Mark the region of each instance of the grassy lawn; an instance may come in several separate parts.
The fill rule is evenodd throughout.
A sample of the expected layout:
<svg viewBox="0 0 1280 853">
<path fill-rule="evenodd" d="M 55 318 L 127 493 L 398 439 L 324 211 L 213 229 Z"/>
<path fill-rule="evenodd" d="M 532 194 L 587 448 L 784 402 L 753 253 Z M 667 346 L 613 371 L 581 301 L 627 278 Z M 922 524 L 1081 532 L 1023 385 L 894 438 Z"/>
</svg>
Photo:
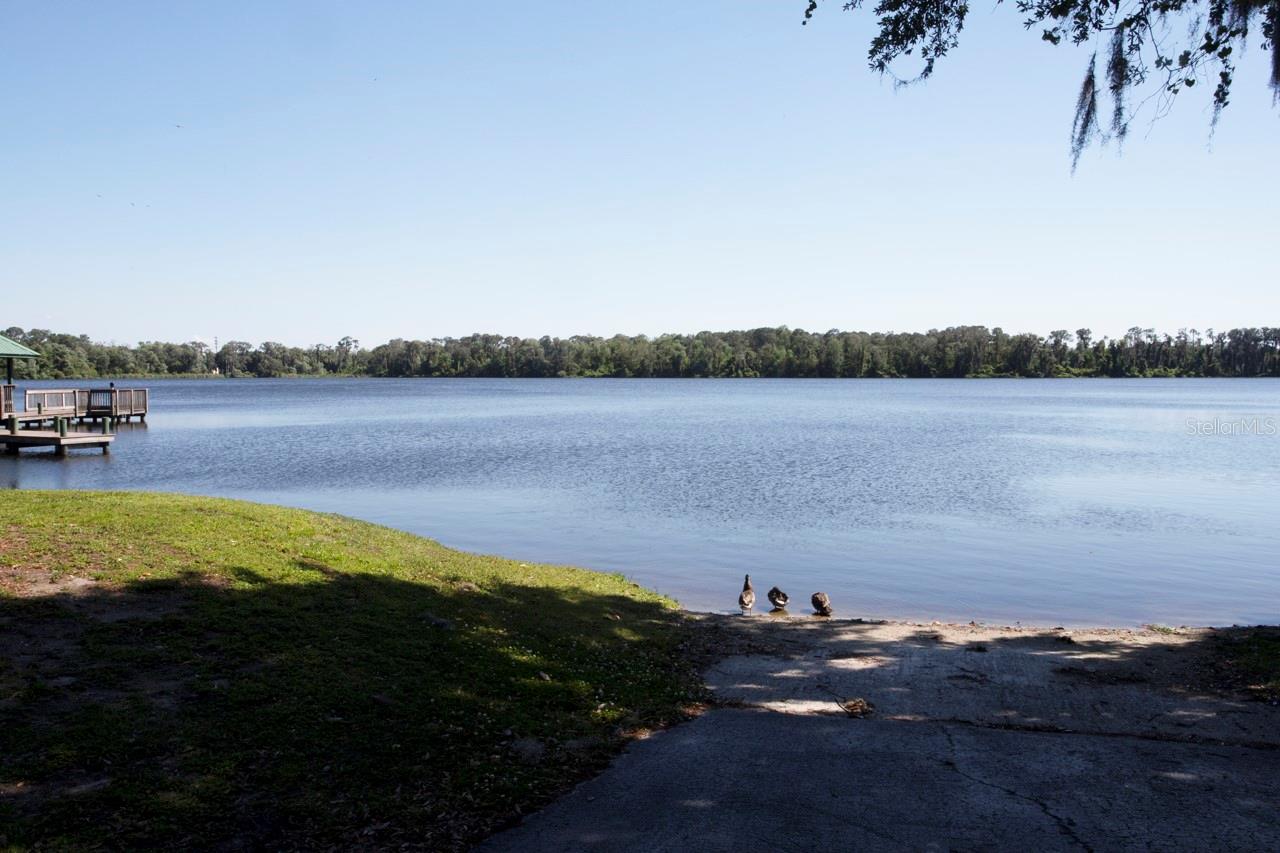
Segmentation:
<svg viewBox="0 0 1280 853">
<path fill-rule="evenodd" d="M 699 695 L 697 678 L 679 654 L 685 633 L 674 603 L 614 575 L 460 553 L 415 536 L 331 515 L 223 500 L 154 494 L 8 491 L 0 515 L 0 849 L 48 848 L 405 846 L 439 850 L 460 849 L 551 797 L 605 762 L 628 736 L 676 720 Z"/>
</svg>

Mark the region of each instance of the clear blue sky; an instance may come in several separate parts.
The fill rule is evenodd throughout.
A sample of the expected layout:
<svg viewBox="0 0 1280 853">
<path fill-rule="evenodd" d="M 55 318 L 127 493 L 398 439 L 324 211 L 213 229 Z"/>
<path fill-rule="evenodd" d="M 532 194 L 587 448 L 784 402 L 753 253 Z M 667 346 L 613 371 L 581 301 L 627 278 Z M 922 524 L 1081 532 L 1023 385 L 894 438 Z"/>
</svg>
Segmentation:
<svg viewBox="0 0 1280 853">
<path fill-rule="evenodd" d="M 1071 110 L 1087 53 L 1043 44 L 1009 4 L 975 7 L 960 49 L 927 85 L 899 91 L 864 68 L 871 16 L 828 2 L 813 25 L 800 27 L 803 0 L 621 3 L 23 3 L 0 3 L 0 157 L 0 325 L 54 328 L 119 342 L 221 338 L 306 344 L 351 334 L 366 343 L 487 331 L 522 335 L 686 332 L 783 324 L 810 329 L 914 330 L 973 323 L 1037 332 L 1084 326 L 1112 335 L 1136 324 L 1164 328 L 1280 324 L 1276 260 L 1280 205 L 1280 127 L 1257 38 L 1238 74 L 1234 100 L 1211 139 L 1206 91 L 1196 90 L 1153 127 L 1139 120 L 1124 152 L 1091 150 L 1072 177 L 1066 152 Z"/>
</svg>

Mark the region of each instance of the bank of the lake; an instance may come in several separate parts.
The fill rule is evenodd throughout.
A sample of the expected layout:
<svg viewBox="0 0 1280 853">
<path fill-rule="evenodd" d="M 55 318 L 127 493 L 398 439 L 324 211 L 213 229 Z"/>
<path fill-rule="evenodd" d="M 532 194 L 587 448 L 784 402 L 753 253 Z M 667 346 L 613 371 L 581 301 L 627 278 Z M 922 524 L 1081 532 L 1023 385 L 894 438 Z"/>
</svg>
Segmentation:
<svg viewBox="0 0 1280 853">
<path fill-rule="evenodd" d="M 1043 701 L 1071 701 L 1080 684 L 1144 684 L 1225 694 L 1224 702 L 1280 699 L 1280 638 L 1273 629 L 1219 632 L 1178 628 L 1077 632 L 1007 627 L 819 620 L 797 601 L 790 619 L 693 614 L 618 575 L 463 553 L 418 536 L 334 515 L 221 499 L 142 493 L 14 490 L 6 493 L 0 548 L 0 848 L 294 847 L 392 847 L 458 850 L 527 814 L 601 768 L 634 737 L 685 718 L 706 701 L 829 711 L 865 695 L 888 716 L 889 698 L 930 692 L 907 663 L 927 654 L 987 652 L 996 670 L 1040 667 L 1016 689 Z M 813 695 L 736 694 L 781 678 L 776 687 Z M 1124 706 L 1108 725 L 1139 725 L 1148 717 Z M 1094 671 L 1093 659 L 1121 665 L 1123 672 Z M 725 696 L 706 692 L 699 675 L 710 664 L 709 683 Z M 839 684 L 826 671 L 874 681 Z M 1160 680 L 1139 663 L 1158 656 Z M 810 675 L 786 680 L 797 665 Z"/>
<path fill-rule="evenodd" d="M 110 454 L 0 456 L 0 488 L 179 491 L 340 513 L 434 538 L 458 550 L 619 572 L 698 611 L 731 609 L 744 571 L 803 599 L 817 589 L 830 593 L 841 616 L 1075 626 L 1271 622 L 1280 611 L 1276 481 L 1280 474 L 1279 436 L 1265 433 L 1280 421 L 1280 397 L 1268 380 L 1164 380 L 968 382 L 796 380 L 724 382 L 691 380 L 312 380 L 169 381 L 152 384 L 148 423 L 120 427 Z"/>
<path fill-rule="evenodd" d="M 684 631 L 676 604 L 617 575 L 462 553 L 410 534 L 332 515 L 228 500 L 142 493 L 7 491 L 0 539 L 0 847 L 92 848 L 109 835 L 111 847 L 393 847 L 405 841 L 424 849 L 459 849 L 550 798 L 601 765 L 635 733 L 678 720 L 700 691 L 680 646 Z"/>
</svg>

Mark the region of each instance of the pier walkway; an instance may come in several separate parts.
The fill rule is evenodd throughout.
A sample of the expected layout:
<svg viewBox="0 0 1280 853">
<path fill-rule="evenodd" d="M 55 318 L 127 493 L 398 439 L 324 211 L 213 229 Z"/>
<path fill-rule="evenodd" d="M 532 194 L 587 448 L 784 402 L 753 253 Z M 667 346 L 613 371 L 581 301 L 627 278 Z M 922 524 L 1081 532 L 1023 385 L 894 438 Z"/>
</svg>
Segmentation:
<svg viewBox="0 0 1280 853">
<path fill-rule="evenodd" d="M 18 411 L 15 404 L 16 390 L 13 385 L 5 385 L 0 400 L 0 445 L 7 454 L 17 454 L 20 449 L 35 447 L 52 447 L 56 455 L 65 455 L 70 448 L 97 448 L 107 453 L 114 438 L 113 429 L 115 424 L 128 422 L 134 419 L 144 423 L 150 406 L 148 389 L 90 388 L 70 389 L 38 389 L 24 391 L 24 410 Z M 71 429 L 72 422 L 101 425 L 99 430 Z"/>
<path fill-rule="evenodd" d="M 34 447 L 52 447 L 56 455 L 65 455 L 69 448 L 100 448 L 104 453 L 109 452 L 109 447 L 115 436 L 110 433 L 96 433 L 84 431 L 69 431 L 64 433 L 52 430 L 21 430 L 14 432 L 0 430 L 0 444 L 9 455 L 16 455 L 20 449 Z"/>
<path fill-rule="evenodd" d="M 108 418 L 115 422 L 128 422 L 135 418 L 144 423 L 149 410 L 149 389 L 130 389 L 112 388 L 51 389 L 25 390 L 23 410 L 19 411 L 13 403 L 11 394 L 7 396 L 3 415 L 5 419 L 16 416 L 21 424 L 53 424 L 58 417 L 81 422 L 97 422 Z"/>
<path fill-rule="evenodd" d="M 0 334 L 0 358 L 5 364 L 4 382 L 0 386 L 0 446 L 6 454 L 16 455 L 20 449 L 32 447 L 51 447 L 56 455 L 65 455 L 69 448 L 99 448 L 106 454 L 114 438 L 113 430 L 116 423 L 126 423 L 134 419 L 144 423 L 149 410 L 149 390 L 144 388 L 116 388 L 114 382 L 105 388 L 32 389 L 24 391 L 22 410 L 18 408 L 18 390 L 14 380 L 15 361 L 30 361 L 40 357 L 39 352 Z M 99 431 L 71 429 L 72 422 L 99 424 Z"/>
</svg>

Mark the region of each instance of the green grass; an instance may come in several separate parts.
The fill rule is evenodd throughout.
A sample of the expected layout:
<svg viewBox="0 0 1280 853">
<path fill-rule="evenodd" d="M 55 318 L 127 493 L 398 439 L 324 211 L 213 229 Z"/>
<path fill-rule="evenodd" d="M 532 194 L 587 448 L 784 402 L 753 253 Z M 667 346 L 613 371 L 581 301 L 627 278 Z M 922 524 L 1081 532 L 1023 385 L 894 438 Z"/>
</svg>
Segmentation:
<svg viewBox="0 0 1280 853">
<path fill-rule="evenodd" d="M 700 694 L 696 677 L 679 653 L 685 635 L 675 603 L 614 575 L 460 553 L 419 537 L 337 516 L 232 501 L 156 494 L 8 491 L 0 521 L 0 849 L 51 848 L 397 846 L 458 850 L 542 803 L 603 763 L 634 732 L 675 721 Z"/>
</svg>

